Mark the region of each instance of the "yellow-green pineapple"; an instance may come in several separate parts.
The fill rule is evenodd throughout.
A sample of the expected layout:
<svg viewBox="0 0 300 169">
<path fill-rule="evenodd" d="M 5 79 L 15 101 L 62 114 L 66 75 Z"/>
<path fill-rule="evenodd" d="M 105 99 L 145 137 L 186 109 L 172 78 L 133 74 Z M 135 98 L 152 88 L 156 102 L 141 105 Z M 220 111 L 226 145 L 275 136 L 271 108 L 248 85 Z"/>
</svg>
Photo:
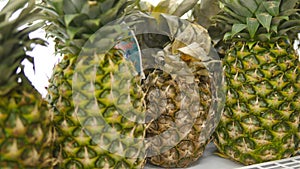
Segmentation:
<svg viewBox="0 0 300 169">
<path fill-rule="evenodd" d="M 41 95 L 34 87 L 24 73 L 24 67 L 21 63 L 25 60 L 30 60 L 33 64 L 33 58 L 25 53 L 32 50 L 33 45 L 45 43 L 40 39 L 30 39 L 29 34 L 43 25 L 43 22 L 36 20 L 41 18 L 40 10 L 36 8 L 35 0 L 21 0 L 15 1 L 9 0 L 0 13 L 0 59 L 1 57 L 0 68 L 1 73 L 0 80 L 0 165 L 2 169 L 23 168 L 48 168 L 51 161 L 51 153 L 50 149 L 51 139 L 51 130 L 49 126 L 49 118 L 47 109 L 47 105 Z"/>
<path fill-rule="evenodd" d="M 296 54 L 297 52 L 299 57 L 300 53 L 300 33 L 299 32 L 298 35 L 299 36 L 295 35 L 296 36 L 299 37 L 295 40 L 294 47 L 296 51 Z M 298 9 L 298 13 L 295 15 L 294 16 L 294 20 L 300 20 L 300 1 L 298 1 L 295 8 Z M 299 130 L 298 134 L 298 138 L 300 138 L 300 127 L 299 127 L 298 131 Z M 299 155 L 300 148 L 300 144 L 298 144 L 298 153 Z M 299 31 L 300 32 L 299 30 L 298 33 Z"/>
<path fill-rule="evenodd" d="M 293 48 L 292 43 L 297 36 L 294 33 L 300 30 L 299 12 L 294 8 L 297 0 L 222 0 L 223 10 L 216 18 L 219 23 L 229 26 L 231 30 L 225 34 L 224 39 L 230 46 L 227 51 L 223 62 L 226 80 L 226 104 L 221 121 L 215 133 L 215 143 L 221 153 L 232 159 L 247 165 L 257 163 L 291 157 L 296 154 L 297 146 L 299 145 L 300 95 L 300 68 L 299 57 Z"/>
<path fill-rule="evenodd" d="M 143 104 L 143 94 L 139 84 L 140 81 L 134 68 L 132 63 L 125 59 L 121 51 L 113 48 L 117 44 L 117 39 L 124 35 L 117 33 L 122 31 L 121 27 L 112 25 L 104 27 L 106 24 L 117 19 L 125 14 L 127 9 L 131 9 L 135 5 L 136 1 L 114 0 L 99 0 L 95 1 L 83 0 L 48 0 L 46 4 L 45 8 L 48 15 L 52 17 L 49 27 L 47 29 L 48 33 L 54 35 L 57 41 L 56 46 L 59 52 L 64 55 L 62 61 L 55 66 L 48 90 L 48 99 L 53 115 L 54 137 L 54 156 L 56 160 L 54 165 L 58 168 L 70 168 L 74 169 L 93 168 L 117 168 L 121 169 L 130 168 L 143 168 L 145 161 L 145 147 L 144 143 L 145 131 Z M 91 42 L 94 40 L 97 44 L 85 45 L 86 42 Z M 104 53 L 101 49 L 105 49 Z"/>
</svg>

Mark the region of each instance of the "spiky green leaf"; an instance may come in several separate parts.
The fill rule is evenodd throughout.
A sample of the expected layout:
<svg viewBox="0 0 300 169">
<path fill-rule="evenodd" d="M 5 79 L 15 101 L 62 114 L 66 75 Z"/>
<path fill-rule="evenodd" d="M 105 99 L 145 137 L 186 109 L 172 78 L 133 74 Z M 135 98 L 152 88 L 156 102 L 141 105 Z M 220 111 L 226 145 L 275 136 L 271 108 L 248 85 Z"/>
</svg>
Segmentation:
<svg viewBox="0 0 300 169">
<path fill-rule="evenodd" d="M 214 17 L 214 20 L 216 20 L 225 24 L 234 24 L 241 23 L 239 20 L 232 18 L 228 16 L 222 15 L 218 15 Z"/>
<path fill-rule="evenodd" d="M 67 31 L 68 36 L 70 40 L 73 40 L 75 36 L 78 32 L 83 31 L 81 30 L 85 28 L 70 27 L 72 26 L 70 26 Z"/>
<path fill-rule="evenodd" d="M 300 9 L 286 9 L 288 10 L 281 11 L 280 16 L 286 16 L 287 17 L 291 15 L 297 14 L 297 12 L 300 12 Z"/>
<path fill-rule="evenodd" d="M 66 14 L 74 14 L 79 12 L 79 8 L 78 10 L 76 4 L 74 4 L 73 0 L 63 0 L 63 5 L 64 3 L 63 9 Z"/>
<path fill-rule="evenodd" d="M 232 32 L 231 33 L 232 35 L 230 36 L 234 36 L 248 27 L 247 26 L 246 24 L 234 24 L 232 27 Z"/>
<path fill-rule="evenodd" d="M 279 29 L 278 34 L 280 35 L 284 35 L 282 36 L 288 35 L 290 39 L 291 40 L 295 40 L 297 38 L 297 34 L 299 34 L 300 32 L 300 20 L 296 19 L 298 20 L 290 20 L 285 22 L 281 25 L 279 26 L 278 31 Z"/>
<path fill-rule="evenodd" d="M 69 27 L 69 24 L 77 17 L 81 15 L 82 14 L 67 14 L 65 15 L 64 16 L 64 20 L 66 27 Z"/>
<path fill-rule="evenodd" d="M 229 8 L 225 6 L 223 9 L 226 13 L 229 13 L 227 14 L 235 19 L 239 20 L 239 22 L 245 23 L 246 21 L 245 22 L 245 17 L 242 16 L 237 14 L 232 10 Z"/>
<path fill-rule="evenodd" d="M 21 64 L 25 59 L 30 60 L 30 56 L 26 55 L 26 52 L 32 50 L 34 46 L 33 44 L 45 44 L 45 41 L 39 38 L 33 39 L 29 37 L 29 33 L 33 32 L 44 25 L 43 21 L 44 17 L 40 12 L 42 10 L 37 8 L 34 0 L 20 0 L 18 1 L 9 1 L 0 12 L 1 19 L 0 26 L 1 41 L 0 42 L 1 49 L 2 49 L 0 58 L 1 58 L 1 68 L 5 65 L 7 66 L 6 71 L 9 76 L 1 77 L 0 80 L 3 84 L 12 82 L 17 83 L 16 79 L 12 80 L 8 79 L 13 77 L 16 72 L 16 70 L 22 66 Z"/>
<path fill-rule="evenodd" d="M 224 40 L 228 40 L 232 38 L 232 33 L 230 32 L 226 32 L 228 33 L 225 33 L 223 40 L 224 38 Z"/>
<path fill-rule="evenodd" d="M 18 28 L 23 27 L 25 25 L 31 25 L 31 26 L 35 24 L 40 22 L 44 22 L 44 21 L 49 18 L 47 17 L 42 14 L 34 13 L 35 12 L 28 14 L 26 18 L 21 19 L 21 18 L 18 19 L 15 25 Z"/>
<path fill-rule="evenodd" d="M 28 3 L 26 5 L 27 7 L 21 11 L 22 12 L 18 15 L 18 19 L 20 20 L 27 17 L 27 15 L 33 12 L 35 13 L 39 13 L 39 12 L 38 10 L 32 11 L 34 7 L 35 9 L 35 1 L 28 1 Z"/>
<path fill-rule="evenodd" d="M 281 25 L 279 27 L 280 31 L 282 29 L 292 28 L 290 27 L 300 26 L 300 20 L 290 20 L 286 21 Z"/>
<path fill-rule="evenodd" d="M 240 0 L 223 0 L 226 6 L 227 6 L 235 13 L 241 16 L 246 17 L 252 17 L 253 14 L 252 13 L 250 10 L 240 3 Z"/>
<path fill-rule="evenodd" d="M 281 22 L 285 20 L 289 20 L 289 17 L 285 16 L 276 16 L 278 17 L 273 17 L 272 20 L 272 25 L 277 25 L 278 26 Z"/>
<path fill-rule="evenodd" d="M 258 7 L 255 13 L 255 14 L 264 13 L 262 12 L 267 12 L 267 11 L 264 6 L 263 4 L 263 0 L 262 2 L 258 3 Z"/>
<path fill-rule="evenodd" d="M 240 3 L 244 6 L 250 11 L 252 12 L 250 13 L 255 13 L 256 9 L 257 11 L 258 5 L 255 0 L 240 0 Z"/>
<path fill-rule="evenodd" d="M 7 14 L 8 14 L 8 17 L 11 17 L 11 15 L 24 6 L 27 2 L 27 0 L 20 0 L 16 1 L 16 0 L 14 1 L 10 0 L 6 5 L 1 11 L 0 13 Z"/>
<path fill-rule="evenodd" d="M 261 4 L 263 1 L 264 0 L 255 0 L 257 4 Z"/>
<path fill-rule="evenodd" d="M 100 19 L 88 19 L 90 20 L 85 20 L 83 21 L 83 25 L 90 29 L 92 31 L 97 31 L 97 30 L 99 27 L 100 23 Z"/>
<path fill-rule="evenodd" d="M 272 17 L 270 14 L 266 13 L 259 13 L 261 14 L 257 14 L 256 17 L 261 25 L 265 28 L 266 28 L 269 33 L 271 25 Z"/>
<path fill-rule="evenodd" d="M 258 29 L 260 24 L 259 25 L 259 21 L 255 18 L 247 18 L 247 28 L 250 35 L 250 38 L 254 38 L 255 35 Z"/>
<path fill-rule="evenodd" d="M 119 11 L 122 7 L 122 6 L 126 5 L 127 1 L 125 0 L 121 0 L 111 8 L 108 8 L 111 10 L 108 10 L 103 14 L 100 16 L 101 23 L 102 22 L 101 24 L 103 25 L 109 23 L 111 21 L 115 20 L 117 15 L 119 14 L 117 13 L 121 11 Z"/>
<path fill-rule="evenodd" d="M 281 4 L 280 11 L 284 11 L 283 12 L 294 8 L 297 2 L 299 3 L 299 0 L 282 0 Z"/>
<path fill-rule="evenodd" d="M 45 23 L 44 22 L 40 22 L 33 25 L 29 25 L 31 26 L 25 28 L 21 30 L 20 29 L 19 35 L 15 36 L 18 37 L 23 36 L 28 34 L 44 26 Z"/>
<path fill-rule="evenodd" d="M 258 39 L 261 41 L 269 41 L 271 38 L 271 34 L 269 33 L 263 33 L 265 34 L 260 34 L 258 35 Z"/>
<path fill-rule="evenodd" d="M 64 7 L 63 0 L 52 0 L 54 1 L 47 0 L 47 3 L 51 6 L 53 10 L 51 11 L 57 14 L 57 16 L 62 15 L 64 15 L 65 14 L 64 9 Z"/>
<path fill-rule="evenodd" d="M 27 57 L 27 59 L 33 66 L 34 69 L 34 57 Z"/>
<path fill-rule="evenodd" d="M 76 10 L 76 12 L 81 12 L 82 9 L 85 4 L 85 1 L 77 0 L 71 0 L 73 6 Z"/>
<path fill-rule="evenodd" d="M 276 34 L 278 31 L 278 25 L 272 25 L 271 27 L 271 31 L 275 32 Z"/>
<path fill-rule="evenodd" d="M 89 0 L 90 1 L 82 0 L 43 0 L 46 2 L 43 6 L 44 11 L 47 16 L 52 18 L 48 20 L 52 23 L 46 28 L 47 33 L 51 36 L 56 38 L 56 50 L 61 53 L 64 53 L 69 50 L 71 53 L 76 54 L 81 50 L 81 46 L 75 46 L 83 43 L 72 43 L 73 41 L 77 41 L 81 39 L 85 41 L 93 34 L 98 30 L 104 25 L 121 17 L 128 11 L 132 11 L 132 10 L 138 2 L 138 0 L 104 0 L 106 1 L 99 0 L 95 1 Z"/>
<path fill-rule="evenodd" d="M 280 1 L 267 1 L 263 2 L 263 4 L 265 8 L 268 12 L 270 15 L 274 16 L 278 16 L 280 12 Z"/>
</svg>

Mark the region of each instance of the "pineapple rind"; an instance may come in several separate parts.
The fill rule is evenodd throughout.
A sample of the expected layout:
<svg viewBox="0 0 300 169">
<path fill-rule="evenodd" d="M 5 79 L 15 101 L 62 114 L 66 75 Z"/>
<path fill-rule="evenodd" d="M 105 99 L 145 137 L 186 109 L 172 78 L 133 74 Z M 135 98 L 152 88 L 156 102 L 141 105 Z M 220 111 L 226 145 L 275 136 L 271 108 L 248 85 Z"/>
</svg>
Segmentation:
<svg viewBox="0 0 300 169">
<path fill-rule="evenodd" d="M 108 46 L 113 47 L 115 38 L 120 38 L 120 34 L 115 34 L 114 29 L 110 30 L 108 23 L 117 20 L 130 10 L 133 9 L 138 1 L 134 0 L 99 0 L 93 1 L 79 0 L 75 1 L 71 0 L 57 0 L 53 1 L 47 0 L 45 7 L 48 10 L 44 12 L 52 18 L 51 23 L 46 29 L 48 33 L 56 38 L 56 48 L 58 52 L 63 54 L 64 58 L 54 69 L 54 73 L 50 80 L 48 99 L 53 115 L 53 122 L 55 137 L 54 145 L 55 149 L 54 152 L 56 159 L 55 166 L 61 168 L 142 168 L 145 162 L 145 146 L 143 140 L 145 133 L 145 129 L 144 120 L 141 101 L 143 94 L 139 94 L 138 79 L 130 71 L 120 69 L 123 67 L 128 68 L 133 67 L 116 51 L 106 51 Z M 104 34 L 98 32 L 103 26 L 107 26 Z M 92 48 L 95 47 L 97 51 L 96 55 Z M 98 39 L 92 39 L 99 35 Z M 96 44 L 88 45 L 91 42 Z M 104 56 L 100 53 L 106 53 Z M 88 53 L 83 54 L 83 51 Z"/>
<path fill-rule="evenodd" d="M 31 86 L 32 88 L 21 86 L 16 88 L 5 95 L 1 96 L 0 107 L 0 125 L 1 129 L 0 140 L 0 148 L 1 152 L 0 157 L 0 166 L 8 168 L 50 168 L 51 159 L 52 159 L 50 148 L 51 142 L 51 132 L 49 114 L 47 114 L 47 105 L 41 96 L 40 93 Z"/>
<path fill-rule="evenodd" d="M 0 12 L 1 19 L 0 20 L 0 53 L 1 57 L 0 70 L 2 73 L 0 79 L 0 164 L 1 168 L 9 169 L 16 168 L 31 168 L 33 169 L 50 168 L 52 158 L 51 151 L 51 138 L 50 115 L 47 111 L 47 104 L 38 91 L 34 87 L 25 75 L 23 61 L 26 60 L 33 64 L 33 58 L 26 53 L 32 50 L 35 45 L 40 44 L 45 44 L 45 41 L 39 38 L 30 38 L 28 35 L 36 30 L 44 24 L 43 16 L 37 6 L 35 0 L 25 0 L 9 1 L 0 5 L 4 5 Z"/>
<path fill-rule="evenodd" d="M 299 107 L 295 106 L 295 101 L 299 98 L 300 92 L 299 88 L 300 80 L 299 74 L 300 68 L 298 57 L 289 43 L 282 42 L 278 44 L 258 43 L 253 48 L 249 48 L 246 43 L 238 43 L 231 48 L 224 59 L 225 75 L 227 82 L 227 98 L 224 113 L 215 134 L 216 138 L 215 143 L 220 151 L 235 160 L 248 165 L 268 161 L 291 157 L 296 154 L 296 150 L 299 143 L 299 122 L 300 116 L 299 111 Z M 248 53 L 240 57 L 239 53 Z"/>
<path fill-rule="evenodd" d="M 285 158 L 295 155 L 299 146 L 299 107 L 295 106 L 299 99 L 299 58 L 296 54 L 291 43 L 295 40 L 300 26 L 299 17 L 299 11 L 297 6 L 298 0 L 292 0 L 288 1 L 282 0 L 277 1 L 235 0 L 230 1 L 222 0 L 223 10 L 216 18 L 218 24 L 227 30 L 223 38 L 227 49 L 223 62 L 226 81 L 227 92 L 226 101 L 224 112 L 219 125 L 215 133 L 215 142 L 220 152 L 239 162 L 247 165 L 257 163 Z"/>
<path fill-rule="evenodd" d="M 142 82 L 142 88 L 146 94 L 145 98 L 146 102 L 146 120 L 151 123 L 147 129 L 147 139 L 149 142 L 148 161 L 155 165 L 168 168 L 173 167 L 188 167 L 201 157 L 208 142 L 219 120 L 222 104 L 221 94 L 222 87 L 219 86 L 222 80 L 222 75 L 221 71 L 217 71 L 221 64 L 217 56 L 210 53 L 211 47 L 211 42 L 206 30 L 200 26 L 181 19 L 177 17 L 159 13 L 155 13 L 149 16 L 137 13 L 136 15 L 143 21 L 143 17 L 150 26 L 141 21 L 141 24 L 136 24 L 136 33 L 141 47 L 144 72 L 146 77 Z M 216 75 L 220 72 L 220 76 Z M 219 77 L 219 79 L 214 78 Z"/>
<path fill-rule="evenodd" d="M 56 148 L 54 152 L 57 159 L 57 166 L 64 168 L 76 167 L 77 168 L 143 168 L 145 161 L 145 151 L 146 145 L 144 144 L 145 130 L 144 120 L 143 107 L 141 99 L 143 95 L 139 93 L 140 91 L 137 80 L 134 76 L 128 69 L 121 72 L 122 67 L 132 68 L 133 65 L 124 59 L 120 52 L 114 51 L 106 54 L 89 57 L 82 56 L 79 62 L 74 55 L 66 55 L 64 59 L 56 67 L 54 75 L 50 80 L 51 84 L 49 87 L 49 99 L 54 115 L 54 120 L 53 122 L 56 135 L 54 145 Z M 135 102 L 141 103 L 131 107 L 125 104 L 131 104 Z M 94 69 L 96 74 L 92 73 Z M 66 77 L 65 73 L 69 74 Z"/>
</svg>

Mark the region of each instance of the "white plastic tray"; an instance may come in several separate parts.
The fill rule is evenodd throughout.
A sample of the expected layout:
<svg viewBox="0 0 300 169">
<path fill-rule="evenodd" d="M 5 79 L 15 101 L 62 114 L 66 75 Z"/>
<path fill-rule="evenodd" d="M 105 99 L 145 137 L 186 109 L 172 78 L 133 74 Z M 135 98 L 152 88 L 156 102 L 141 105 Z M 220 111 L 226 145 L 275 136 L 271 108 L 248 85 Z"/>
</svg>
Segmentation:
<svg viewBox="0 0 300 169">
<path fill-rule="evenodd" d="M 275 161 L 263 163 L 255 165 L 248 166 L 246 167 L 242 167 L 238 169 L 300 169 L 300 156 L 295 156 L 297 157 L 294 157 L 286 159 Z"/>
<path fill-rule="evenodd" d="M 228 159 L 222 158 L 215 154 L 216 148 L 212 143 L 207 146 L 203 156 L 192 166 L 186 169 L 300 169 L 300 156 L 298 156 L 286 159 L 275 161 L 258 164 L 249 166 L 245 166 L 241 164 Z M 146 169 L 162 169 L 159 167 L 153 166 L 149 164 L 147 164 L 145 168 Z"/>
<path fill-rule="evenodd" d="M 208 145 L 202 157 L 197 161 L 196 161 L 194 165 L 187 168 L 188 169 L 233 169 L 244 166 L 228 159 L 226 159 L 222 158 L 215 154 L 216 148 L 212 143 Z M 149 164 L 147 164 L 145 168 L 146 169 L 162 169 L 159 167 L 153 166 Z"/>
</svg>

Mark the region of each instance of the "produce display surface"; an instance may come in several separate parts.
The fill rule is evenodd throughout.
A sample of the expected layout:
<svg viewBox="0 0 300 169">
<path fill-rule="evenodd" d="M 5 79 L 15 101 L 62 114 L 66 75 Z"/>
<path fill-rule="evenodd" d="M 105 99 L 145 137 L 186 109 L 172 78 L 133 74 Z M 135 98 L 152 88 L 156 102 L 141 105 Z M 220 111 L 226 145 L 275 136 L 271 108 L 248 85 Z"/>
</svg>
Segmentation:
<svg viewBox="0 0 300 169">
<path fill-rule="evenodd" d="M 300 167 L 300 156 L 297 156 L 285 159 L 274 161 L 267 162 L 253 165 L 246 166 L 233 161 L 228 159 L 223 158 L 217 155 L 216 152 L 217 150 L 213 143 L 212 143 L 207 146 L 207 147 L 202 157 L 195 162 L 195 164 L 187 168 L 188 169 L 299 169 Z M 147 164 L 145 168 L 146 169 L 159 169 L 162 167 L 159 167 Z"/>
<path fill-rule="evenodd" d="M 296 156 L 291 158 L 279 160 L 275 161 L 267 162 L 259 164 L 248 166 L 240 168 L 238 169 L 299 169 L 300 167 L 300 156 Z"/>
<path fill-rule="evenodd" d="M 232 161 L 228 159 L 223 158 L 215 154 L 216 150 L 217 150 L 213 143 L 209 143 L 211 144 L 208 144 L 204 153 L 202 157 L 197 160 L 193 165 L 187 168 L 188 169 L 233 169 L 243 167 L 243 165 Z M 161 167 L 154 166 L 149 164 L 148 163 L 145 167 L 145 169 L 160 169 Z"/>
</svg>

